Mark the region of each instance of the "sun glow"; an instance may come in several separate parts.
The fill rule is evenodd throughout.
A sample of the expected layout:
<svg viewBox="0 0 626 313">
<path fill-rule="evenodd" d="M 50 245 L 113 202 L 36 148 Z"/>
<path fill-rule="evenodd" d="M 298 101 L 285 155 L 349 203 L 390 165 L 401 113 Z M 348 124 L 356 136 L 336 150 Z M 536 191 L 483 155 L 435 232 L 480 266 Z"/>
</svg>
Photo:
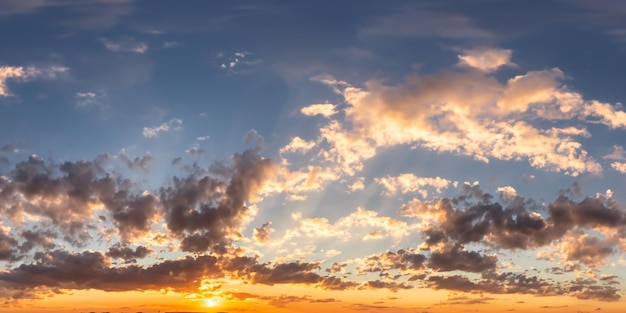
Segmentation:
<svg viewBox="0 0 626 313">
<path fill-rule="evenodd" d="M 205 306 L 210 307 L 214 307 L 218 306 L 221 302 L 221 299 L 220 299 L 216 297 L 212 297 L 205 300 Z"/>
</svg>

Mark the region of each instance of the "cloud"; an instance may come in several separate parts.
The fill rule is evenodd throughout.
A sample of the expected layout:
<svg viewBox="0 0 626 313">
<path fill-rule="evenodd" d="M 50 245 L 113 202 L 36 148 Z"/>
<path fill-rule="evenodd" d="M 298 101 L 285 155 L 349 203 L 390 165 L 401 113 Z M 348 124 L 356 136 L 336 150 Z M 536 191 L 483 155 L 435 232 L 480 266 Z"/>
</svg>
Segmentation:
<svg viewBox="0 0 626 313">
<path fill-rule="evenodd" d="M 0 228 L 0 260 L 19 260 L 18 251 L 14 248 L 17 246 L 18 242 L 16 239 L 9 236 L 8 231 L 5 231 L 5 229 Z"/>
<path fill-rule="evenodd" d="M 136 39 L 129 37 L 122 37 L 115 40 L 105 38 L 101 38 L 100 40 L 106 49 L 115 52 L 130 52 L 135 53 L 142 54 L 146 53 L 148 49 L 148 45 L 146 43 L 138 41 Z"/>
<path fill-rule="evenodd" d="M 12 143 L 6 144 L 1 147 L 0 148 L 0 152 L 7 153 L 16 154 L 20 152 L 24 147 L 24 144 L 19 142 L 14 142 L 16 143 Z"/>
<path fill-rule="evenodd" d="M 617 171 L 623 174 L 626 174 L 626 163 L 624 162 L 613 162 L 612 164 L 611 162 L 611 167 Z"/>
<path fill-rule="evenodd" d="M 291 142 L 284 147 L 279 150 L 279 153 L 284 154 L 282 153 L 293 152 L 305 153 L 312 149 L 315 145 L 315 142 L 309 141 L 307 141 L 297 136 L 291 139 Z"/>
<path fill-rule="evenodd" d="M 241 237 L 239 228 L 250 211 L 249 207 L 245 205 L 247 201 L 253 200 L 262 189 L 266 182 L 272 179 L 277 174 L 277 166 L 269 159 L 261 158 L 256 150 L 248 150 L 241 154 L 234 154 L 229 163 L 222 163 L 216 170 L 226 174 L 229 180 L 225 182 L 208 176 L 200 177 L 195 174 L 182 178 L 175 178 L 173 187 L 161 188 L 159 193 L 163 208 L 165 221 L 170 232 L 181 238 L 181 250 L 186 251 L 205 251 L 219 245 L 228 244 L 233 240 Z"/>
<path fill-rule="evenodd" d="M 593 299 L 603 301 L 616 301 L 620 299 L 619 295 L 616 288 L 609 286 L 604 286 L 592 285 L 588 286 L 580 285 L 570 285 L 555 283 L 540 277 L 523 274 L 519 274 L 507 272 L 503 273 L 491 273 L 483 274 L 481 280 L 471 280 L 465 276 L 460 275 L 440 276 L 431 276 L 425 281 L 431 288 L 465 292 L 485 292 L 495 294 L 532 294 L 538 296 L 570 295 L 582 299 Z"/>
<path fill-rule="evenodd" d="M 395 13 L 375 19 L 371 24 L 361 29 L 359 32 L 361 36 L 411 37 L 431 37 L 459 39 L 459 38 L 476 39 L 485 39 L 496 38 L 495 34 L 477 27 L 471 18 L 458 14 L 447 13 L 425 10 L 415 7 L 405 7 Z"/>
<path fill-rule="evenodd" d="M 319 263 L 297 262 L 292 262 L 290 263 L 283 263 L 272 266 L 261 266 L 253 268 L 254 275 L 252 281 L 253 283 L 257 283 L 269 285 L 290 283 L 307 284 L 312 284 L 320 282 L 322 278 L 320 275 L 314 272 L 315 271 L 320 268 Z"/>
<path fill-rule="evenodd" d="M 11 93 L 8 91 L 6 83 L 8 79 L 18 82 L 27 82 L 37 78 L 54 79 L 63 74 L 68 72 L 70 68 L 56 65 L 45 67 L 36 67 L 32 66 L 28 67 L 14 66 L 6 66 L 2 65 L 0 68 L 0 96 L 4 97 L 11 96 Z"/>
<path fill-rule="evenodd" d="M 220 62 L 219 67 L 224 70 L 231 74 L 237 74 L 248 73 L 252 67 L 263 63 L 263 59 L 256 59 L 250 60 L 249 57 L 253 54 L 246 51 L 240 52 L 234 52 L 228 57 L 223 53 L 218 53 L 217 58 Z"/>
<path fill-rule="evenodd" d="M 512 50 L 505 49 L 491 48 L 482 47 L 484 48 L 478 48 L 467 50 L 463 50 L 463 55 L 458 55 L 459 61 L 459 65 L 478 69 L 485 72 L 491 72 L 495 71 L 502 66 L 507 66 L 516 67 L 518 66 L 510 61 L 512 53 Z"/>
<path fill-rule="evenodd" d="M 71 17 L 63 16 L 60 22 L 61 25 L 74 29 L 94 29 L 109 28 L 117 24 L 120 17 L 128 15 L 132 11 L 129 4 L 135 0 L 117 0 L 113 1 L 101 0 L 96 0 L 88 4 L 81 1 L 67 0 L 48 0 L 20 1 L 10 0 L 0 3 L 0 16 L 10 16 L 24 14 L 33 14 L 47 8 L 54 8 L 67 11 L 73 13 Z"/>
<path fill-rule="evenodd" d="M 161 48 L 166 49 L 167 49 L 179 46 L 180 44 L 179 42 L 175 41 L 166 41 L 162 44 Z"/>
<path fill-rule="evenodd" d="M 583 299 L 615 301 L 621 298 L 612 276 L 596 276 L 594 280 L 575 280 L 560 283 L 526 272 L 502 271 L 508 266 L 499 260 L 503 250 L 528 250 L 545 247 L 556 251 L 553 262 L 579 270 L 606 265 L 610 256 L 622 252 L 626 215 L 609 193 L 575 201 L 566 197 L 565 191 L 554 201 L 542 203 L 524 197 L 508 188 L 499 188 L 499 203 L 477 183 L 461 185 L 457 197 L 428 200 L 413 200 L 400 209 L 401 220 L 360 208 L 335 220 L 292 214 L 297 227 L 285 230 L 283 237 L 276 239 L 270 237 L 274 230 L 269 222 L 251 229 L 256 248 L 302 244 L 303 240 L 326 238 L 351 244 L 364 238 L 391 239 L 397 244 L 404 238 L 421 238 L 413 246 L 419 248 L 397 248 L 345 261 L 330 262 L 308 259 L 317 248 L 295 249 L 305 252 L 300 260 L 281 259 L 261 263 L 261 256 L 246 249 L 246 243 L 254 243 L 242 235 L 244 228 L 257 209 L 251 204 L 262 196 L 266 186 L 279 172 L 278 165 L 260 156 L 259 150 L 251 149 L 206 168 L 191 169 L 186 175 L 174 177 L 158 190 L 140 192 L 130 180 L 106 170 L 115 158 L 105 154 L 89 161 L 50 163 L 34 156 L 19 164 L 6 176 L 0 176 L 0 212 L 4 223 L 28 225 L 28 229 L 0 228 L 0 258 L 9 265 L 0 275 L 0 297 L 32 297 L 50 290 L 95 289 L 110 291 L 168 289 L 196 293 L 201 286 L 198 276 L 208 279 L 225 278 L 264 285 L 297 284 L 328 290 L 386 289 L 392 292 L 418 287 L 477 293 L 508 294 L 567 295 Z M 178 250 L 193 252 L 193 256 L 170 260 L 152 259 L 156 252 L 174 252 Z M 114 243 L 101 252 L 89 250 L 89 244 L 101 240 Z M 333 258 L 350 252 L 333 249 L 318 252 L 325 258 Z M 349 279 L 354 275 L 364 277 L 355 281 Z M 486 246 L 493 254 L 484 253 Z M 127 156 L 122 162 L 131 161 Z"/>
<path fill-rule="evenodd" d="M 617 129 L 621 129 L 626 128 L 626 112 L 622 111 L 621 105 L 612 105 L 607 103 L 603 103 L 598 101 L 592 101 L 585 107 L 584 112 L 587 116 L 591 118 L 595 118 L 599 119 L 599 123 L 605 124 L 611 128 Z"/>
<path fill-rule="evenodd" d="M 136 157 L 133 159 L 127 156 L 125 149 L 121 149 L 117 155 L 118 158 L 126 164 L 129 169 L 137 169 L 148 170 L 149 164 L 155 159 L 149 152 L 145 155 L 140 157 Z"/>
<path fill-rule="evenodd" d="M 448 245 L 439 251 L 435 251 L 430 255 L 428 266 L 440 272 L 445 271 L 453 271 L 458 270 L 466 272 L 474 272 L 478 273 L 490 270 L 496 270 L 497 257 L 493 256 L 483 256 L 474 251 L 466 251 L 460 244 L 454 244 L 452 245 Z"/>
<path fill-rule="evenodd" d="M 387 85 L 375 80 L 366 82 L 361 89 L 328 75 L 317 76 L 311 79 L 327 85 L 343 97 L 346 104 L 345 116 L 331 116 L 326 124 L 322 126 L 315 142 L 326 144 L 318 147 L 319 162 L 324 162 L 343 175 L 351 176 L 362 170 L 364 161 L 376 156 L 379 148 L 406 145 L 421 149 L 465 155 L 486 163 L 493 159 L 512 161 L 526 160 L 535 168 L 577 176 L 583 173 L 601 174 L 603 169 L 599 162 L 584 148 L 582 139 L 590 138 L 592 134 L 574 120 L 593 124 L 600 123 L 612 128 L 623 128 L 626 123 L 626 114 L 616 106 L 594 100 L 585 100 L 582 95 L 571 90 L 561 82 L 567 77 L 557 68 L 527 72 L 502 82 L 482 71 L 465 71 L 452 69 L 425 75 L 412 75 L 397 85 Z M 480 49 L 470 50 L 473 59 L 493 59 L 499 52 L 503 58 L 495 64 L 511 61 L 503 56 L 505 49 Z M 559 127 L 542 121 L 559 121 Z"/>
<path fill-rule="evenodd" d="M 264 296 L 256 295 L 248 293 L 236 292 L 226 292 L 227 297 L 237 299 L 243 301 L 251 299 L 256 299 L 267 300 L 271 305 L 276 307 L 281 308 L 285 307 L 290 304 L 303 302 L 306 303 L 321 303 L 342 302 L 333 298 L 329 298 L 317 299 L 310 296 L 290 296 L 286 295 L 270 296 Z"/>
<path fill-rule="evenodd" d="M 58 228 L 63 235 L 62 239 L 77 247 L 81 247 L 93 238 L 94 218 L 98 216 L 110 219 L 121 239 L 132 240 L 150 233 L 155 218 L 163 218 L 172 234 L 181 239 L 181 248 L 188 250 L 205 250 L 216 244 L 226 243 L 234 238 L 241 237 L 239 227 L 249 212 L 245 202 L 254 199 L 261 190 L 266 181 L 270 180 L 277 170 L 271 160 L 261 158 L 256 151 L 250 150 L 240 154 L 235 154 L 230 161 L 219 164 L 226 181 L 194 173 L 185 178 L 174 178 L 171 187 L 162 188 L 153 194 L 147 191 L 130 192 L 131 182 L 114 174 L 106 173 L 104 169 L 109 158 L 106 154 L 92 161 L 65 162 L 59 165 L 48 164 L 42 159 L 33 156 L 24 162 L 17 163 L 9 177 L 2 176 L 0 183 L 0 210 L 6 218 L 21 223 L 26 218 L 35 221 L 45 220 L 48 226 Z M 140 166 L 146 162 L 146 157 L 130 161 L 122 152 L 123 161 L 130 162 L 128 166 Z M 197 197 L 189 197 L 189 193 L 194 193 Z"/>
<path fill-rule="evenodd" d="M 626 151 L 622 146 L 614 145 L 613 144 L 612 151 L 608 154 L 602 157 L 605 159 L 620 161 L 626 161 Z"/>
<path fill-rule="evenodd" d="M 107 94 L 102 91 L 86 91 L 84 92 L 77 92 L 74 97 L 75 99 L 75 106 L 82 109 L 97 108 L 102 111 L 110 109 L 107 103 Z"/>
<path fill-rule="evenodd" d="M 357 273 L 365 273 L 369 272 L 374 273 L 380 273 L 381 277 L 391 276 L 391 271 L 396 270 L 405 273 L 413 274 L 417 272 L 422 272 L 425 268 L 427 257 L 418 253 L 413 249 L 401 249 L 396 252 L 388 251 L 378 254 L 372 255 L 365 257 L 361 266 L 357 268 Z"/>
<path fill-rule="evenodd" d="M 414 200 L 400 208 L 400 213 L 407 216 L 412 216 L 422 219 L 420 230 L 425 240 L 423 245 L 425 249 L 436 249 L 431 255 L 429 266 L 438 269 L 453 270 L 455 266 L 438 265 L 444 264 L 446 260 L 462 262 L 468 264 L 470 255 L 463 251 L 459 244 L 476 243 L 480 242 L 493 247 L 510 250 L 535 248 L 546 246 L 562 241 L 563 260 L 580 264 L 595 268 L 603 263 L 609 255 L 621 249 L 620 241 L 614 237 L 616 232 L 620 233 L 626 230 L 626 215 L 613 200 L 602 195 L 586 198 L 579 202 L 572 201 L 563 195 L 546 205 L 547 218 L 538 213 L 540 206 L 535 202 L 524 198 L 518 195 L 514 197 L 503 197 L 504 204 L 491 201 L 492 196 L 481 191 L 478 185 L 472 185 L 465 183 L 462 188 L 461 195 L 452 199 L 445 198 L 428 202 Z M 584 229 L 598 231 L 608 236 L 604 241 L 584 233 Z M 482 257 L 475 255 L 470 258 L 480 264 Z M 495 259 L 485 259 L 488 264 L 495 266 Z M 471 271 L 469 266 L 463 271 Z"/>
<path fill-rule="evenodd" d="M 312 104 L 301 109 L 301 113 L 305 115 L 310 116 L 320 115 L 324 117 L 329 117 L 337 113 L 336 108 L 336 106 L 332 104 L 327 103 L 325 104 Z"/>
<path fill-rule="evenodd" d="M 413 287 L 412 285 L 408 284 L 405 282 L 397 282 L 389 281 L 376 280 L 372 281 L 369 281 L 360 288 L 365 289 L 388 289 L 393 292 L 396 292 L 401 289 L 412 289 Z"/>
<path fill-rule="evenodd" d="M 572 232 L 565 237 L 561 246 L 566 260 L 579 262 L 591 267 L 598 267 L 604 263 L 610 255 L 614 254 L 615 250 L 614 247 L 619 243 L 616 239 L 610 238 L 603 240 L 595 236 L 592 236 L 579 230 Z"/>
<path fill-rule="evenodd" d="M 80 107 L 84 107 L 89 106 L 94 103 L 94 99 L 96 96 L 96 94 L 92 92 L 77 92 L 75 96 L 76 100 L 77 100 L 76 104 Z"/>
<path fill-rule="evenodd" d="M 254 228 L 253 235 L 253 237 L 256 241 L 257 242 L 262 244 L 270 241 L 270 234 L 275 231 L 269 226 L 271 226 L 271 222 L 266 222 L 259 228 Z"/>
<path fill-rule="evenodd" d="M 349 187 L 348 189 L 352 192 L 359 190 L 363 190 L 365 188 L 364 181 L 365 180 L 364 177 L 358 177 Z"/>
<path fill-rule="evenodd" d="M 148 257 L 147 256 L 154 251 L 150 249 L 143 246 L 137 246 L 134 250 L 127 246 L 123 246 L 118 244 L 110 247 L 109 248 L 105 255 L 111 258 L 118 258 L 123 259 L 125 263 L 135 263 L 137 259 Z"/>
<path fill-rule="evenodd" d="M 23 264 L 11 270 L 0 273 L 0 280 L 5 288 L 23 290 L 32 290 L 39 287 L 70 289 L 96 289 L 108 291 L 119 291 L 143 289 L 157 290 L 166 287 L 182 291 L 193 291 L 200 287 L 197 277 L 221 277 L 222 273 L 216 266 L 217 260 L 214 256 L 200 256 L 196 258 L 188 257 L 176 260 L 169 260 L 146 267 L 135 265 L 130 265 L 123 267 L 111 267 L 110 261 L 102 253 L 86 251 L 81 253 L 72 253 L 59 250 L 36 254 L 36 262 L 29 264 Z"/>
<path fill-rule="evenodd" d="M 385 187 L 385 195 L 390 196 L 397 194 L 399 192 L 404 194 L 409 193 L 418 193 L 424 198 L 428 197 L 428 192 L 425 187 L 431 187 L 435 189 L 437 193 L 441 193 L 443 188 L 447 188 L 451 185 L 457 186 L 457 182 L 453 182 L 449 180 L 438 177 L 418 177 L 410 173 L 405 173 L 395 177 L 389 176 L 381 178 L 376 178 L 375 182 Z"/>
<path fill-rule="evenodd" d="M 167 122 L 163 123 L 160 125 L 156 127 L 151 128 L 149 127 L 144 127 L 143 130 L 143 136 L 147 138 L 151 138 L 156 137 L 159 133 L 163 132 L 167 132 L 171 130 L 180 130 L 182 127 L 183 122 L 181 119 L 175 118 Z"/>
</svg>

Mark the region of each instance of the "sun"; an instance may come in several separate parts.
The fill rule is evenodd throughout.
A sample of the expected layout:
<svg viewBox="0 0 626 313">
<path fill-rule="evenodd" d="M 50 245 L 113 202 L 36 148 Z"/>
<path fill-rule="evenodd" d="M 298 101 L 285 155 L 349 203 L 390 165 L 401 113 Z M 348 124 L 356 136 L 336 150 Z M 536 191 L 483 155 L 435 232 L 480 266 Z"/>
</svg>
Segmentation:
<svg viewBox="0 0 626 313">
<path fill-rule="evenodd" d="M 212 297 L 205 300 L 205 306 L 210 307 L 215 307 L 219 305 L 221 301 L 222 300 L 216 297 Z"/>
</svg>

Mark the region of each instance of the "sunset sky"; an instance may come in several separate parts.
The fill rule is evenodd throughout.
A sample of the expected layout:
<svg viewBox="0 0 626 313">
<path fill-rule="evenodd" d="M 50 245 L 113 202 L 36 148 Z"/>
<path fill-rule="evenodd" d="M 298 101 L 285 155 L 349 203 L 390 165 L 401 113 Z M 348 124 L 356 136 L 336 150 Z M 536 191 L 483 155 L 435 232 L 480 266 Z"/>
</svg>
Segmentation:
<svg viewBox="0 0 626 313">
<path fill-rule="evenodd" d="M 429 312 L 623 312 L 626 300 L 626 108 L 626 1 L 618 0 L 287 1 L 0 0 L 0 312 Z"/>
</svg>

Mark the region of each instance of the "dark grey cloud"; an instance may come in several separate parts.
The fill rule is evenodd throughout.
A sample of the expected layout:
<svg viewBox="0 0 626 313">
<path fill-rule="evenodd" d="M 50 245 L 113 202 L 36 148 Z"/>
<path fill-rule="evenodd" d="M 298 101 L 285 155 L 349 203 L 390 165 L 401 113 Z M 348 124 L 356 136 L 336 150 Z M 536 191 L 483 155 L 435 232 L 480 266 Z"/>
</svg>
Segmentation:
<svg viewBox="0 0 626 313">
<path fill-rule="evenodd" d="M 263 265 L 255 266 L 252 270 L 255 274 L 252 280 L 253 283 L 265 284 L 269 285 L 287 283 L 294 283 L 313 284 L 321 281 L 322 277 L 318 274 L 316 272 L 320 267 L 319 263 L 315 262 L 311 263 L 307 262 L 292 262 L 277 264 L 272 266 L 268 265 Z"/>
<path fill-rule="evenodd" d="M 112 267 L 109 259 L 99 252 L 85 251 L 81 253 L 72 253 L 60 250 L 56 250 L 48 252 L 38 252 L 35 256 L 35 262 L 21 265 L 8 271 L 0 273 L 0 284 L 5 288 L 15 290 L 33 290 L 44 287 L 48 288 L 75 289 L 98 289 L 108 291 L 147 290 L 156 290 L 169 287 L 177 290 L 186 291 L 196 290 L 199 286 L 198 277 L 222 277 L 223 273 L 219 269 L 216 258 L 212 256 L 187 257 L 183 259 L 169 260 L 146 267 L 131 265 L 123 267 Z"/>
<path fill-rule="evenodd" d="M 498 260 L 496 256 L 484 256 L 474 251 L 466 251 L 459 243 L 447 246 L 440 251 L 436 251 L 431 253 L 428 264 L 429 267 L 437 271 L 453 271 L 458 270 L 468 272 L 476 272 L 478 273 L 496 269 Z"/>
<path fill-rule="evenodd" d="M 15 154 L 20 152 L 24 147 L 24 145 L 23 144 L 18 142 L 19 143 L 14 143 L 6 144 L 0 147 L 0 151 L 4 153 L 8 153 Z"/>
<path fill-rule="evenodd" d="M 435 214 L 440 216 L 440 221 L 422 229 L 422 234 L 425 239 L 424 245 L 426 250 L 441 243 L 452 244 L 485 243 L 498 249 L 519 249 L 523 250 L 545 246 L 564 237 L 574 231 L 594 230 L 601 227 L 617 230 L 621 235 L 626 229 L 626 214 L 615 201 L 602 196 L 587 197 L 580 201 L 575 201 L 564 195 L 570 192 L 563 193 L 555 200 L 545 205 L 539 205 L 534 200 L 516 196 L 510 199 L 503 199 L 502 203 L 492 201 L 492 196 L 482 191 L 478 185 L 465 185 L 460 196 L 453 198 L 444 198 L 431 203 L 410 203 L 400 208 L 400 213 L 404 215 Z M 571 260 L 583 260 L 585 255 L 610 256 L 617 241 L 602 241 L 602 249 L 595 249 L 601 241 L 591 237 L 580 243 L 576 251 L 570 251 Z M 586 266 L 593 262 L 585 261 Z"/>
<path fill-rule="evenodd" d="M 149 232 L 151 226 L 151 222 L 157 213 L 160 206 L 159 199 L 154 195 L 147 193 L 141 195 L 131 194 L 126 189 L 119 189 L 115 192 L 102 200 L 112 215 L 114 223 L 117 225 L 122 239 L 129 239 Z"/>
<path fill-rule="evenodd" d="M 570 283 L 561 283 L 525 273 L 515 273 L 507 272 L 499 273 L 492 272 L 483 274 L 482 279 L 474 280 L 462 275 L 438 276 L 430 276 L 425 282 L 430 288 L 473 293 L 512 294 L 531 294 L 537 296 L 546 296 L 567 295 L 576 297 L 580 299 L 592 299 L 602 301 L 616 301 L 620 299 L 619 289 L 612 286 L 605 286 L 593 284 L 582 284 L 578 282 Z"/>
<path fill-rule="evenodd" d="M 44 218 L 60 229 L 63 239 L 77 246 L 84 245 L 86 241 L 91 239 L 90 233 L 96 228 L 92 221 L 94 208 L 102 204 L 110 214 L 123 239 L 131 238 L 150 231 L 151 222 L 159 207 L 159 199 L 150 193 L 134 191 L 131 182 L 114 173 L 107 173 L 103 166 L 111 159 L 106 155 L 102 155 L 93 160 L 85 161 L 65 162 L 61 164 L 47 163 L 42 159 L 32 156 L 26 161 L 17 163 L 14 170 L 1 182 L 3 186 L 0 198 L 5 202 L 2 208 L 8 216 L 19 218 L 24 213 Z"/>
<path fill-rule="evenodd" d="M 143 246 L 137 246 L 134 250 L 130 247 L 117 244 L 109 248 L 105 255 L 111 258 L 116 258 L 123 259 L 125 263 L 135 263 L 137 259 L 146 258 L 153 250 Z"/>
<path fill-rule="evenodd" d="M 49 163 L 33 155 L 26 161 L 17 163 L 8 176 L 0 179 L 0 208 L 5 216 L 18 220 L 25 213 L 43 218 L 59 229 L 63 239 L 79 248 L 93 237 L 96 227 L 93 220 L 94 208 L 102 205 L 108 212 L 122 239 L 127 240 L 143 235 L 151 230 L 153 219 L 161 212 L 170 231 L 181 239 L 181 248 L 185 251 L 205 251 L 215 245 L 228 244 L 232 239 L 241 237 L 239 227 L 248 213 L 245 202 L 255 197 L 265 182 L 273 177 L 276 167 L 271 160 L 262 158 L 256 150 L 248 150 L 241 154 L 235 154 L 230 161 L 220 163 L 224 175 L 217 177 L 201 176 L 194 172 L 183 178 L 174 177 L 169 187 L 163 187 L 155 194 L 138 190 L 131 182 L 118 174 L 105 172 L 104 167 L 112 159 L 106 154 L 89 161 L 82 160 L 57 164 Z M 131 167 L 138 166 L 143 167 L 151 157 L 143 157 L 135 160 L 125 159 Z"/>
<path fill-rule="evenodd" d="M 349 281 L 342 278 L 331 276 L 324 276 L 320 282 L 317 286 L 323 289 L 330 290 L 348 290 L 353 289 L 360 285 L 360 283 L 353 281 Z"/>
<path fill-rule="evenodd" d="M 357 268 L 357 272 L 379 272 L 383 276 L 387 276 L 391 270 L 407 271 L 408 270 L 417 271 L 421 270 L 425 267 L 424 264 L 426 260 L 426 256 L 418 253 L 411 249 L 400 249 L 395 252 L 387 251 L 380 254 L 369 256 L 365 258 L 363 267 Z"/>
<path fill-rule="evenodd" d="M 253 237 L 257 242 L 261 243 L 265 243 L 271 240 L 270 236 L 273 231 L 271 227 L 272 222 L 265 222 L 261 227 L 257 228 L 254 229 L 253 233 Z"/>
<path fill-rule="evenodd" d="M 18 242 L 15 238 L 10 237 L 4 230 L 0 229 L 0 260 L 15 260 L 19 259 L 18 251 L 16 249 Z"/>
<path fill-rule="evenodd" d="M 401 289 L 411 289 L 414 287 L 413 286 L 405 282 L 384 281 L 382 280 L 376 280 L 372 281 L 368 281 L 360 287 L 363 289 L 388 289 L 393 292 L 396 292 Z"/>
<path fill-rule="evenodd" d="M 148 170 L 148 167 L 150 163 L 154 160 L 154 157 L 150 154 L 149 153 L 143 156 L 139 157 L 139 156 L 132 159 L 126 155 L 125 151 L 123 150 L 118 153 L 118 157 L 131 169 L 137 169 Z"/>
<path fill-rule="evenodd" d="M 161 189 L 160 194 L 168 230 L 182 237 L 181 248 L 185 251 L 205 251 L 215 245 L 229 243 L 233 237 L 242 236 L 237 231 L 248 211 L 245 202 L 254 197 L 266 182 L 275 175 L 276 165 L 269 159 L 260 158 L 257 150 L 248 150 L 241 154 L 235 154 L 232 158 L 230 163 L 220 163 L 218 167 L 212 167 L 212 171 L 216 171 L 226 179 L 213 178 L 208 176 L 200 177 L 194 174 L 184 178 L 174 178 L 173 186 Z"/>
<path fill-rule="evenodd" d="M 40 247 L 47 250 L 51 250 L 55 248 L 57 244 L 54 244 L 53 240 L 58 237 L 58 234 L 50 230 L 44 229 L 37 229 L 33 230 L 25 230 L 20 233 L 20 238 L 24 240 L 20 245 L 19 248 L 20 253 L 25 253 L 30 251 L 36 247 Z"/>
</svg>

